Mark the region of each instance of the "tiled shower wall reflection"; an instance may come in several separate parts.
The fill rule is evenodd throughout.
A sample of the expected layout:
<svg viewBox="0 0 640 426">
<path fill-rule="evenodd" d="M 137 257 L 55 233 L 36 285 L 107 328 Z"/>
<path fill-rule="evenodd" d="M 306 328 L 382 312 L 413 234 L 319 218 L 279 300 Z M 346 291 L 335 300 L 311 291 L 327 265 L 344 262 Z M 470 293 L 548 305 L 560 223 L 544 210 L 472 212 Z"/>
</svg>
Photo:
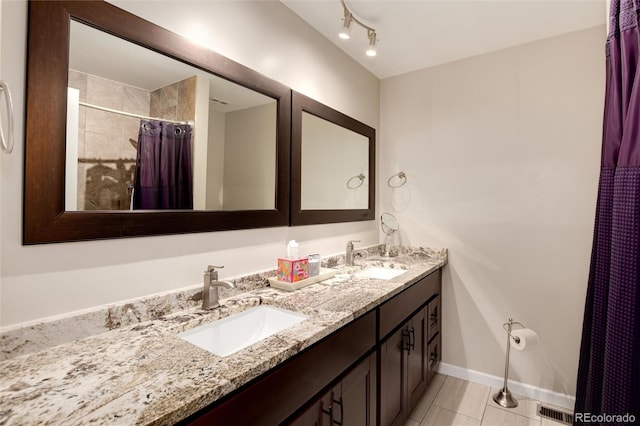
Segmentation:
<svg viewBox="0 0 640 426">
<path fill-rule="evenodd" d="M 119 114 L 81 106 L 79 110 L 78 151 L 78 210 L 126 210 L 130 208 L 131 192 L 134 174 L 137 142 L 140 119 Z M 80 101 L 123 112 L 172 120 L 195 120 L 195 77 L 168 85 L 152 92 L 90 74 L 69 70 L 69 86 L 80 91 Z"/>
<path fill-rule="evenodd" d="M 136 154 L 136 146 L 140 119 L 81 106 L 79 111 L 78 148 L 78 210 L 128 210 L 130 205 L 130 191 L 127 185 L 132 185 Z M 80 90 L 80 101 L 120 111 L 144 115 L 150 115 L 150 92 L 145 90 L 93 75 L 70 70 L 69 77 L 69 86 Z"/>
<path fill-rule="evenodd" d="M 151 92 L 150 115 L 154 117 L 158 117 L 169 120 L 186 121 L 195 121 L 195 105 L 196 83 L 196 76 L 193 77 L 171 84 Z"/>
</svg>

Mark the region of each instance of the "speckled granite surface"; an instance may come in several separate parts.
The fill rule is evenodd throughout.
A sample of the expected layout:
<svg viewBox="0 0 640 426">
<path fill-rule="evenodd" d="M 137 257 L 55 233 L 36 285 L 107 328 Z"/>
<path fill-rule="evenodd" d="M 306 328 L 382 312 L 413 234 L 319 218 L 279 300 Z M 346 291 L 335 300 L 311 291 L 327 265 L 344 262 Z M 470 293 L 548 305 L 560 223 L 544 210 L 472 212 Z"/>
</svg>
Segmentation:
<svg viewBox="0 0 640 426">
<path fill-rule="evenodd" d="M 339 267 L 340 272 L 333 278 L 290 293 L 258 284 L 251 290 L 222 299 L 222 308 L 211 311 L 200 311 L 198 296 L 182 298 L 188 306 L 156 316 L 99 333 L 0 362 L 0 425 L 85 424 L 125 425 L 144 424 L 172 424 L 203 408 L 365 313 L 447 262 L 447 252 L 420 248 L 400 249 L 397 257 L 387 259 L 374 256 L 356 259 L 359 266 L 350 267 L 340 266 L 340 259 L 326 259 L 325 266 Z M 226 357 L 216 356 L 177 337 L 178 333 L 260 304 L 267 304 L 304 313 L 310 318 L 301 323 Z M 383 266 L 408 270 L 397 277 L 388 281 L 359 277 L 354 274 L 366 266 Z"/>
<path fill-rule="evenodd" d="M 176 312 L 200 307 L 202 302 L 202 284 L 139 298 L 133 300 L 99 307 L 79 312 L 75 312 L 26 324 L 0 329 L 0 361 L 30 353 L 123 327 L 155 319 Z M 219 292 L 221 299 L 245 293 L 269 286 L 268 278 L 277 275 L 275 269 L 225 279 L 234 283 L 234 289 L 220 288 Z M 354 252 L 356 259 L 374 256 L 380 253 L 382 246 L 377 245 L 359 249 Z M 344 264 L 344 254 L 326 257 L 322 261 L 323 266 L 331 268 Z M 396 248 L 401 251 L 418 253 L 423 249 L 405 249 Z"/>
</svg>

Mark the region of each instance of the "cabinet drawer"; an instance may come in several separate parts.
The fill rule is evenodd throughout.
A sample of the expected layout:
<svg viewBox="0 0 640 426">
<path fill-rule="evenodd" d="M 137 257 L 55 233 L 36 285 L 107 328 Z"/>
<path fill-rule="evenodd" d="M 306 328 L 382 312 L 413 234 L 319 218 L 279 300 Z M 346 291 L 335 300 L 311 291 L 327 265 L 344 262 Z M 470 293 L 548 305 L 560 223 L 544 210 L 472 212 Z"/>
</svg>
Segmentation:
<svg viewBox="0 0 640 426">
<path fill-rule="evenodd" d="M 431 341 L 441 330 L 441 298 L 438 294 L 433 300 L 431 300 L 427 306 L 427 341 Z"/>
<path fill-rule="evenodd" d="M 379 327 L 379 338 L 381 340 L 400 324 L 412 313 L 425 303 L 432 295 L 440 292 L 441 270 L 438 269 L 426 277 L 420 280 L 402 292 L 380 306 L 379 311 L 380 318 Z"/>
<path fill-rule="evenodd" d="M 441 359 L 441 335 L 439 332 L 428 345 L 428 350 L 427 373 L 428 378 L 427 382 L 430 383 L 437 369 L 437 367 Z"/>
</svg>

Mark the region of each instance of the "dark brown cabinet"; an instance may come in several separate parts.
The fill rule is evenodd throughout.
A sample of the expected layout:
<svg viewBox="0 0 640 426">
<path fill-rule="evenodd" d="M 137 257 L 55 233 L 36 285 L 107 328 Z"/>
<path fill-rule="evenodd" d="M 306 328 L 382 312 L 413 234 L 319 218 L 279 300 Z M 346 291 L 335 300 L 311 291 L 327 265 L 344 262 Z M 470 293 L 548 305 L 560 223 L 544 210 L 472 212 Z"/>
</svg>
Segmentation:
<svg viewBox="0 0 640 426">
<path fill-rule="evenodd" d="M 333 404 L 337 393 L 339 396 L 340 387 L 333 388 L 325 394 L 291 422 L 284 422 L 291 426 L 321 426 L 325 425 L 329 426 L 333 424 L 334 409 Z"/>
<path fill-rule="evenodd" d="M 427 365 L 428 361 L 427 346 L 427 337 L 425 319 L 425 310 L 423 308 L 407 322 L 406 328 L 407 332 L 406 337 L 408 343 L 406 346 L 407 368 L 406 367 L 407 401 L 406 414 L 408 415 L 414 407 L 426 389 L 427 383 Z"/>
<path fill-rule="evenodd" d="M 436 372 L 436 369 L 441 359 L 441 336 L 442 335 L 438 334 L 429 342 L 428 349 L 427 379 L 429 383 L 432 379 L 432 378 Z"/>
<path fill-rule="evenodd" d="M 377 379 L 376 375 L 377 357 L 375 352 L 361 362 L 349 373 L 343 379 L 341 384 L 342 388 L 342 414 L 344 415 L 342 423 L 344 426 L 351 425 L 361 425 L 372 426 L 376 425 L 376 400 Z"/>
<path fill-rule="evenodd" d="M 374 352 L 358 364 L 342 378 L 342 380 L 321 396 L 292 422 L 288 423 L 292 426 L 332 426 L 336 425 L 371 426 L 376 425 L 376 356 Z"/>
<path fill-rule="evenodd" d="M 440 361 L 441 357 L 441 296 L 437 295 L 427 306 L 428 315 L 427 320 L 428 326 L 427 341 L 428 345 L 427 350 L 428 354 L 427 371 L 427 380 L 430 382 Z"/>
<path fill-rule="evenodd" d="M 441 298 L 439 294 L 435 298 L 430 301 L 427 307 L 427 319 L 428 327 L 427 340 L 430 341 L 440 332 L 440 326 L 441 322 L 440 318 L 441 304 L 440 302 Z"/>
<path fill-rule="evenodd" d="M 385 426 L 402 425 L 423 394 L 440 361 L 440 287 L 440 271 L 421 280 L 413 286 L 411 293 L 423 295 L 422 304 L 408 293 L 409 289 L 395 297 L 380 307 L 380 330 L 387 330 L 394 326 L 399 327 L 386 337 L 383 337 L 380 346 L 380 425 Z M 397 318 L 403 318 L 399 323 Z"/>
<path fill-rule="evenodd" d="M 405 330 L 401 327 L 381 344 L 380 353 L 380 422 L 381 425 L 395 425 L 402 424 L 405 416 L 403 400 L 404 400 L 403 388 L 404 364 L 404 344 L 405 340 L 403 334 Z"/>
<path fill-rule="evenodd" d="M 392 425 L 403 424 L 405 419 L 414 407 L 426 389 L 428 359 L 425 320 L 425 309 L 421 309 L 407 321 L 381 345 L 381 376 L 380 380 L 381 394 L 381 425 Z"/>
</svg>

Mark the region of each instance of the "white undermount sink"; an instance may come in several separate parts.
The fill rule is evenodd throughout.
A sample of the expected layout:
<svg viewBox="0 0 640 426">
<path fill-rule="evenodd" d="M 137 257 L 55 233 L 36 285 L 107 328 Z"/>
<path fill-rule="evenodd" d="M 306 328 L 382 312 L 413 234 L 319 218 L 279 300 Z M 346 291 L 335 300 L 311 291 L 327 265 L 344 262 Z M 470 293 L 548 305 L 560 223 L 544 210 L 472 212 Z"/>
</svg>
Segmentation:
<svg viewBox="0 0 640 426">
<path fill-rule="evenodd" d="M 270 336 L 297 324 L 308 318 L 306 315 L 265 305 L 260 305 L 208 324 L 197 327 L 179 334 L 179 337 L 218 356 L 227 356 Z"/>
<path fill-rule="evenodd" d="M 354 274 L 359 277 L 380 279 L 389 280 L 394 278 L 408 271 L 401 269 L 391 268 L 377 267 L 371 267 Z"/>
</svg>

